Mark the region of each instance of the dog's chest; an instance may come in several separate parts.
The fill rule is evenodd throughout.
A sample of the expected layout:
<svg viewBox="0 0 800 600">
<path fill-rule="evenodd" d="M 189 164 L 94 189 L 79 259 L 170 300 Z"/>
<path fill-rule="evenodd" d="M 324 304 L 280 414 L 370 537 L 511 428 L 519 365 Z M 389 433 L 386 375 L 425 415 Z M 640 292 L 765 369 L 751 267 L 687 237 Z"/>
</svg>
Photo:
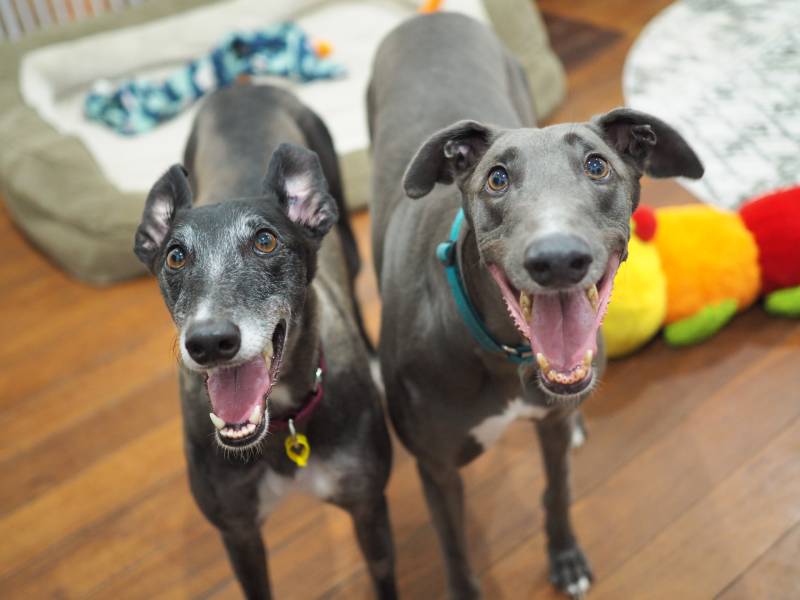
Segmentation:
<svg viewBox="0 0 800 600">
<path fill-rule="evenodd" d="M 470 434 L 485 449 L 493 445 L 500 437 L 511 423 L 518 419 L 541 419 L 550 411 L 545 407 L 524 402 L 521 398 L 513 398 L 507 403 L 503 412 L 486 418 L 470 430 Z"/>
<path fill-rule="evenodd" d="M 271 513 L 285 496 L 291 492 L 299 492 L 311 495 L 324 501 L 334 498 L 340 493 L 341 483 L 347 471 L 346 467 L 350 461 L 344 456 L 335 456 L 326 460 L 316 458 L 312 455 L 305 468 L 298 468 L 292 476 L 282 475 L 268 468 L 259 483 L 258 491 L 259 507 L 259 518 L 263 519 Z"/>
</svg>

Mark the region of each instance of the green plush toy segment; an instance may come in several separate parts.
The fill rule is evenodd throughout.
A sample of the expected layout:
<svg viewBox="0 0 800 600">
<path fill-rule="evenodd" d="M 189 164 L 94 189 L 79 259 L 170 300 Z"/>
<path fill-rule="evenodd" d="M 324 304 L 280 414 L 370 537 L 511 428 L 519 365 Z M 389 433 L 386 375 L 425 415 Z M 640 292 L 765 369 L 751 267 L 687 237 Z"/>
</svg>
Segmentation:
<svg viewBox="0 0 800 600">
<path fill-rule="evenodd" d="M 778 290 L 767 295 L 765 301 L 765 309 L 768 313 L 779 316 L 800 317 L 800 286 Z"/>
<path fill-rule="evenodd" d="M 738 307 L 737 302 L 732 299 L 726 299 L 716 304 L 705 307 L 693 315 L 682 320 L 672 323 L 664 328 L 664 337 L 667 343 L 674 346 L 683 346 L 698 343 L 712 336 L 730 320 L 736 312 Z"/>
</svg>

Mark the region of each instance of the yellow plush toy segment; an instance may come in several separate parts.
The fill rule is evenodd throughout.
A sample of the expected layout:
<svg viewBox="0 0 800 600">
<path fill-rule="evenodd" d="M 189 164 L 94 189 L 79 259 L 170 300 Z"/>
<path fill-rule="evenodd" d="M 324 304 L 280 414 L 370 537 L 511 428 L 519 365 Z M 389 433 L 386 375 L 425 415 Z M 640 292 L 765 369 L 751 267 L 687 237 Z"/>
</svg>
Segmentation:
<svg viewBox="0 0 800 600">
<path fill-rule="evenodd" d="M 645 242 L 632 235 L 629 244 L 629 256 L 633 258 L 625 262 L 620 266 L 616 276 L 610 303 L 604 321 L 603 330 L 607 353 L 611 357 L 616 357 L 632 352 L 656 334 L 662 325 L 666 312 L 666 292 L 667 284 L 657 249 L 653 243 Z"/>
<path fill-rule="evenodd" d="M 760 280 L 757 245 L 737 213 L 722 212 L 704 204 L 661 208 L 657 211 L 658 225 L 654 241 L 661 259 L 661 265 L 667 281 L 667 303 L 666 322 L 671 323 L 693 315 L 705 307 L 729 299 L 736 300 L 739 311 L 751 304 L 759 294 Z"/>
</svg>

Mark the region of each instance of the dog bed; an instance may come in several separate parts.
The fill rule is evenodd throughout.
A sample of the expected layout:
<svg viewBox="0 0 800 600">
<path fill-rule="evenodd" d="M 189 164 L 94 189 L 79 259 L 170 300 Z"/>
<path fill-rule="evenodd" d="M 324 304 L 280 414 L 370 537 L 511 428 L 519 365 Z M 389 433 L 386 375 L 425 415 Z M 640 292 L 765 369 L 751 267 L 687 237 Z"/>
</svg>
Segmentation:
<svg viewBox="0 0 800 600">
<path fill-rule="evenodd" d="M 338 80 L 289 85 L 327 121 L 341 157 L 346 191 L 352 207 L 365 206 L 368 196 L 367 132 L 363 101 L 373 51 L 385 33 L 416 10 L 416 0 L 349 1 L 291 0 L 161 0 L 29 36 L 20 42 L 0 45 L 0 183 L 11 215 L 34 244 L 75 277 L 99 285 L 135 276 L 143 271 L 131 250 L 133 232 L 138 224 L 146 191 L 166 167 L 180 159 L 196 107 L 146 134 L 126 138 L 84 118 L 81 111 L 84 96 L 96 79 L 122 79 L 134 76 L 157 78 L 189 60 L 201 55 L 232 30 L 250 30 L 282 20 L 296 20 L 310 35 L 332 42 L 335 60 L 347 68 L 347 76 Z M 525 66 L 540 118 L 546 116 L 564 96 L 564 71 L 550 49 L 542 22 L 531 0 L 447 0 L 443 8 L 465 12 L 491 24 Z"/>
</svg>

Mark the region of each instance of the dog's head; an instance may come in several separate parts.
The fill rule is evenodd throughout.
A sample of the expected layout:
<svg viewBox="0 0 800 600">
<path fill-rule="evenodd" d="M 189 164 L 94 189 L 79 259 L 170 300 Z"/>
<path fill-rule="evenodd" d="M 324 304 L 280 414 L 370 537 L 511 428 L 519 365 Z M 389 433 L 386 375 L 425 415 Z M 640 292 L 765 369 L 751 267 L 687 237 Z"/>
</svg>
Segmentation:
<svg viewBox="0 0 800 600">
<path fill-rule="evenodd" d="M 331 197 L 316 154 L 298 146 L 283 144 L 273 153 L 260 197 L 234 200 L 192 208 L 192 195 L 185 170 L 179 164 L 170 168 L 151 189 L 135 239 L 135 254 L 157 276 L 165 302 L 178 329 L 181 359 L 187 368 L 205 375 L 218 442 L 225 447 L 243 449 L 257 444 L 266 434 L 268 423 L 267 399 L 277 377 L 284 351 L 295 341 L 289 334 L 303 310 L 307 288 L 314 274 L 319 243 L 338 218 L 336 201 Z"/>
<path fill-rule="evenodd" d="M 436 183 L 458 183 L 466 216 L 475 233 L 481 259 L 496 282 L 516 326 L 531 343 L 540 369 L 539 385 L 554 398 L 572 397 L 590 390 L 594 380 L 593 359 L 597 351 L 597 335 L 608 303 L 615 272 L 626 256 L 630 216 L 638 202 L 642 173 L 657 177 L 686 176 L 699 179 L 704 169 L 694 152 L 674 129 L 651 115 L 619 108 L 585 123 L 557 125 L 541 129 L 500 129 L 473 121 L 461 121 L 433 135 L 421 147 L 409 165 L 403 181 L 407 195 L 416 199 L 429 193 Z"/>
</svg>

